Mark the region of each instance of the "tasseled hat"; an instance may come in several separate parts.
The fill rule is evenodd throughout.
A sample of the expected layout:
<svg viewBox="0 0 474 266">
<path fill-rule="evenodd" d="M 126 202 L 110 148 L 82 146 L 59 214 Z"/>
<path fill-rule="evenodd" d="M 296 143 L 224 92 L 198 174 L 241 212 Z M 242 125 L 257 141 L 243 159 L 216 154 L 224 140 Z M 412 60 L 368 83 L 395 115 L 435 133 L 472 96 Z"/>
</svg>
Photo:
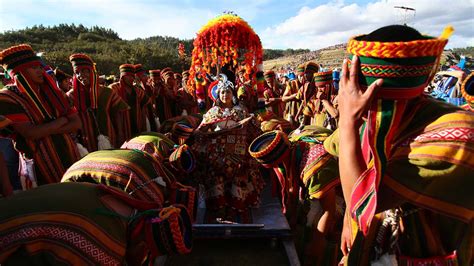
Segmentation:
<svg viewBox="0 0 474 266">
<path fill-rule="evenodd" d="M 362 146 L 363 156 L 368 168 L 358 178 L 354 186 L 351 197 L 350 213 L 364 235 L 368 234 L 377 205 L 378 188 L 385 173 L 387 161 L 391 156 L 394 137 L 400 129 L 401 122 L 406 118 L 404 113 L 408 104 L 408 100 L 422 95 L 425 87 L 433 76 L 439 64 L 439 60 L 444 48 L 453 29 L 448 27 L 439 38 L 424 36 L 414 29 L 406 26 L 398 25 L 393 25 L 378 29 L 367 35 L 362 35 L 351 38 L 348 43 L 347 50 L 351 55 L 358 55 L 360 64 L 359 73 L 359 83 L 362 87 L 369 86 L 379 78 L 383 78 L 383 84 L 376 94 L 369 109 L 362 137 Z"/>
<path fill-rule="evenodd" d="M 42 75 L 45 81 L 45 86 L 42 86 L 42 91 L 46 96 L 44 100 L 39 99 L 37 95 L 31 87 L 29 76 L 22 71 L 29 67 L 38 66 L 43 66 L 41 58 L 37 56 L 30 45 L 26 44 L 20 44 L 0 51 L 0 65 L 6 70 L 20 92 L 24 95 L 26 100 L 31 102 L 33 112 L 39 114 L 35 117 L 39 119 L 44 119 L 49 120 L 58 117 L 66 115 L 69 109 L 67 101 L 63 96 L 54 79 L 46 73 L 44 66 Z M 45 106 L 53 107 L 53 111 Z"/>
<path fill-rule="evenodd" d="M 120 76 L 131 75 L 135 75 L 135 66 L 132 64 L 123 64 L 119 66 Z"/>
<path fill-rule="evenodd" d="M 333 71 L 332 70 L 330 71 L 314 73 L 313 76 L 313 81 L 314 81 L 316 86 L 319 87 L 332 84 L 333 80 L 333 76 L 332 75 Z"/>
<path fill-rule="evenodd" d="M 36 54 L 33 50 L 31 46 L 27 44 L 21 44 L 19 45 L 10 47 L 0 52 L 0 63 L 6 71 L 11 72 L 15 72 L 19 67 L 32 64 L 41 64 L 41 59 Z M 9 73 L 12 78 L 13 74 Z"/>
<path fill-rule="evenodd" d="M 75 69 L 80 66 L 90 66 L 90 67 L 94 66 L 94 62 L 93 61 L 89 56 L 85 54 L 77 53 L 78 54 L 73 54 L 69 57 L 69 61 L 70 61 L 73 67 L 73 69 Z"/>
<path fill-rule="evenodd" d="M 89 94 L 90 98 L 90 104 L 92 109 L 98 109 L 98 91 L 99 89 L 98 74 L 93 61 L 89 56 L 85 54 L 78 53 L 76 54 L 72 54 L 69 58 L 75 72 L 78 69 L 83 68 L 87 68 L 91 71 L 90 78 L 90 89 L 91 89 Z M 85 111 L 88 107 L 85 100 L 86 96 L 84 92 L 85 91 L 82 86 L 78 80 L 76 75 L 74 75 L 73 80 L 74 99 L 75 103 L 74 104 L 79 111 Z"/>
<path fill-rule="evenodd" d="M 146 74 L 146 72 L 142 65 L 143 64 L 136 64 L 134 65 L 135 75 L 137 75 L 138 76 L 142 74 Z"/>
<path fill-rule="evenodd" d="M 161 70 L 161 75 L 162 79 L 166 80 L 167 79 L 170 77 L 174 77 L 174 73 L 173 72 L 171 69 L 171 68 L 168 67 Z"/>
<path fill-rule="evenodd" d="M 161 70 L 157 69 L 158 70 L 149 70 L 149 74 L 151 78 L 160 78 L 161 76 Z"/>
</svg>

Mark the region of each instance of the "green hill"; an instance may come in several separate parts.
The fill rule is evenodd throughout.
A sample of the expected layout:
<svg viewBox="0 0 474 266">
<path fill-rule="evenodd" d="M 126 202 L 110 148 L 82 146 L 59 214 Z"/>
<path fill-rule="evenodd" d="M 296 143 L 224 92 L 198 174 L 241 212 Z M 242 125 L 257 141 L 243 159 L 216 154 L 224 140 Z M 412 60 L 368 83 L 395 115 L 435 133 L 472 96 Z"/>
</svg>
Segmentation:
<svg viewBox="0 0 474 266">
<path fill-rule="evenodd" d="M 161 69 L 165 67 L 171 67 L 176 71 L 189 68 L 190 62 L 188 57 L 184 63 L 179 59 L 177 51 L 178 43 L 183 42 L 186 52 L 189 56 L 192 50 L 192 40 L 181 40 L 176 38 L 159 36 L 142 39 L 137 39 L 129 41 L 120 39 L 117 33 L 111 30 L 95 26 L 88 29 L 82 25 L 77 25 L 59 24 L 61 25 L 50 27 L 45 27 L 41 25 L 16 31 L 8 31 L 0 34 L 0 49 L 4 49 L 10 46 L 25 43 L 30 44 L 36 52 L 41 52 L 46 63 L 55 67 L 58 67 L 69 73 L 72 73 L 72 69 L 68 59 L 71 54 L 76 53 L 85 53 L 92 57 L 97 64 L 97 68 L 101 74 L 118 74 L 118 66 L 125 63 L 130 63 L 134 64 L 139 63 L 143 64 L 145 69 Z"/>
<path fill-rule="evenodd" d="M 97 64 L 97 68 L 101 74 L 118 74 L 118 66 L 124 63 L 142 63 L 145 69 L 161 69 L 165 67 L 171 67 L 175 72 L 180 72 L 184 69 L 189 69 L 190 63 L 190 57 L 193 47 L 193 39 L 183 40 L 172 37 L 157 36 L 141 39 L 123 40 L 112 30 L 96 26 L 88 28 L 80 24 L 60 24 L 56 26 L 48 27 L 41 25 L 19 30 L 0 33 L 0 49 L 23 43 L 30 44 L 37 53 L 41 52 L 45 62 L 54 67 L 58 67 L 71 74 L 72 69 L 68 59 L 72 53 L 85 53 L 92 57 Z M 268 49 L 264 51 L 264 60 L 310 52 L 306 49 L 290 49 L 284 50 Z M 177 48 L 181 41 L 184 45 L 187 56 L 184 62 L 178 57 Z"/>
</svg>

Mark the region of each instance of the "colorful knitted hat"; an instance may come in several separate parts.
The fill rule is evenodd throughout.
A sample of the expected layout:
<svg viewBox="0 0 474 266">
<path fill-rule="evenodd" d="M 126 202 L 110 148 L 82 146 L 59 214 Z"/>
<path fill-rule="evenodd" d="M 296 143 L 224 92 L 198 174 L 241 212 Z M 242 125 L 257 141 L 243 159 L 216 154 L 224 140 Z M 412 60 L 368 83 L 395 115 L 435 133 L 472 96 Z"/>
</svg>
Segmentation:
<svg viewBox="0 0 474 266">
<path fill-rule="evenodd" d="M 295 162 L 290 160 L 292 148 L 287 135 L 283 132 L 279 130 L 273 130 L 265 133 L 256 138 L 249 146 L 249 154 L 266 168 L 273 168 L 280 184 L 283 213 L 286 213 L 286 208 L 289 198 L 295 198 L 290 195 L 291 193 L 294 197 L 298 192 L 297 185 L 296 183 L 297 179 L 291 178 L 289 174 L 294 166 Z M 292 193 L 289 189 L 293 186 Z"/>
<path fill-rule="evenodd" d="M 144 232 L 146 245 L 150 250 L 150 255 L 149 259 L 152 261 L 159 256 L 170 254 L 186 254 L 190 252 L 192 248 L 192 221 L 185 206 L 179 204 L 175 204 L 165 208 L 159 209 L 151 209 L 138 214 L 131 223 L 131 238 L 137 237 Z"/>
<path fill-rule="evenodd" d="M 314 81 L 316 86 L 319 87 L 326 86 L 324 85 L 332 84 L 333 80 L 332 71 L 329 71 L 325 72 L 318 72 L 313 74 L 313 81 Z"/>
<path fill-rule="evenodd" d="M 98 74 L 93 61 L 88 55 L 77 53 L 79 54 L 72 54 L 69 58 L 75 72 L 77 69 L 88 68 L 90 71 L 90 88 L 83 88 L 83 86 L 78 80 L 76 75 L 74 75 L 73 80 L 74 104 L 79 111 L 85 111 L 88 107 L 86 101 L 86 90 L 89 90 L 90 104 L 91 109 L 98 109 L 98 91 L 99 89 Z"/>
<path fill-rule="evenodd" d="M 349 40 L 347 50 L 350 54 L 359 56 L 360 62 L 359 83 L 363 86 L 368 86 L 378 79 L 383 78 L 382 88 L 378 90 L 375 98 L 370 106 L 362 135 L 362 146 L 363 156 L 368 167 L 358 178 L 354 186 L 351 197 L 350 213 L 364 235 L 368 233 L 377 206 L 378 188 L 381 181 L 385 174 L 386 165 L 392 154 L 392 144 L 402 122 L 406 122 L 405 112 L 409 99 L 420 96 L 438 67 L 439 59 L 444 47 L 447 43 L 447 39 L 452 32 L 452 28 L 447 28 L 440 38 L 424 36 L 414 29 L 406 26 L 394 25 L 381 28 L 367 35 L 358 36 Z"/>
<path fill-rule="evenodd" d="M 161 76 L 161 70 L 157 69 L 158 70 L 149 70 L 149 74 L 151 78 L 160 78 Z"/>
<path fill-rule="evenodd" d="M 161 71 L 161 75 L 165 74 L 167 72 L 171 71 L 172 73 L 172 69 L 169 67 L 165 67 L 167 68 L 163 68 Z"/>
<path fill-rule="evenodd" d="M 194 155 L 188 145 L 184 144 L 182 145 L 181 145 L 173 151 L 169 157 L 169 161 L 171 166 L 176 170 L 180 172 L 187 173 L 189 173 L 193 171 L 195 167 L 196 163 Z"/>
<path fill-rule="evenodd" d="M 368 35 L 362 35 L 356 36 L 350 39 L 347 46 L 347 51 L 352 59 L 352 55 L 358 55 L 360 62 L 359 84 L 368 86 L 378 79 L 383 77 L 384 81 L 381 90 L 379 90 L 379 97 L 391 99 L 398 98 L 412 98 L 422 94 L 426 84 L 438 68 L 439 60 L 444 48 L 448 41 L 448 37 L 453 32 L 452 28 L 447 28 L 441 37 L 437 38 L 429 36 L 422 36 L 415 30 L 406 26 L 394 25 L 381 28 Z M 395 32 L 403 29 L 417 40 L 412 40 L 408 39 L 399 41 L 395 39 L 389 39 L 389 41 L 373 41 L 373 39 L 391 32 Z"/>
<path fill-rule="evenodd" d="M 42 87 L 42 92 L 46 97 L 40 98 L 32 87 L 30 77 L 25 72 L 26 68 L 34 66 L 43 66 L 41 59 L 34 52 L 30 45 L 24 44 L 10 47 L 1 51 L 0 54 L 0 63 L 14 82 L 17 88 L 23 95 L 26 101 L 31 102 L 31 111 L 38 120 L 51 120 L 56 117 L 65 116 L 69 109 L 69 104 L 57 86 L 56 81 L 43 69 L 42 75 L 45 82 Z"/>
<path fill-rule="evenodd" d="M 265 79 L 274 78 L 275 76 L 275 72 L 271 70 L 269 70 L 264 73 L 264 77 Z"/>
<path fill-rule="evenodd" d="M 93 60 L 87 55 L 86 54 L 76 53 L 78 54 L 73 54 L 69 57 L 69 61 L 70 61 L 73 67 L 73 69 L 75 69 L 80 66 L 88 66 L 92 67 L 94 64 Z"/>
<path fill-rule="evenodd" d="M 260 163 L 266 167 L 273 167 L 276 165 L 288 155 L 290 150 L 290 143 L 287 136 L 284 132 L 277 130 L 273 130 L 265 133 L 253 140 L 249 147 L 249 151 L 250 155 L 254 158 Z"/>
<path fill-rule="evenodd" d="M 132 64 L 123 64 L 119 66 L 120 76 L 131 75 L 135 75 L 135 66 Z"/>
<path fill-rule="evenodd" d="M 185 70 L 187 71 L 183 71 L 182 74 L 182 79 L 184 80 L 185 79 L 189 79 L 190 74 L 189 71 Z"/>
<path fill-rule="evenodd" d="M 173 77 L 174 79 L 174 74 L 172 70 L 170 68 L 166 68 L 161 71 L 161 76 L 163 80 L 167 80 L 168 78 Z"/>
<path fill-rule="evenodd" d="M 138 76 L 142 74 L 146 74 L 146 72 L 142 65 L 143 64 L 136 64 L 134 65 L 135 75 L 137 75 Z"/>
<path fill-rule="evenodd" d="M 297 66 L 296 70 L 296 74 L 298 75 L 302 75 L 304 74 L 305 66 L 304 64 L 301 64 Z"/>
<path fill-rule="evenodd" d="M 174 139 L 176 139 L 180 145 L 184 144 L 186 141 L 192 134 L 194 130 L 194 128 L 187 124 L 178 122 L 174 124 L 172 128 L 171 133 Z"/>
<path fill-rule="evenodd" d="M 466 99 L 467 103 L 471 105 L 472 107 L 474 104 L 474 72 L 473 72 L 467 76 L 463 81 L 461 86 L 461 90 L 462 96 Z"/>
<path fill-rule="evenodd" d="M 185 206 L 189 214 L 191 220 L 194 221 L 196 217 L 197 211 L 198 201 L 197 196 L 196 189 L 190 186 L 187 186 L 182 184 L 178 182 L 176 182 L 176 186 L 177 186 L 175 195 L 175 199 L 169 200 L 175 203 L 173 204 L 180 204 Z"/>
<path fill-rule="evenodd" d="M 312 62 L 308 62 L 305 66 L 304 71 L 304 73 L 314 73 L 319 71 L 319 65 L 315 64 L 317 63 Z"/>
<path fill-rule="evenodd" d="M 0 52 L 0 63 L 6 71 L 11 72 L 11 71 L 16 72 L 17 68 L 24 65 L 35 64 L 41 64 L 41 59 L 37 56 L 29 44 L 21 44 L 19 45 L 10 47 Z M 10 72 L 11 78 L 13 76 Z"/>
</svg>

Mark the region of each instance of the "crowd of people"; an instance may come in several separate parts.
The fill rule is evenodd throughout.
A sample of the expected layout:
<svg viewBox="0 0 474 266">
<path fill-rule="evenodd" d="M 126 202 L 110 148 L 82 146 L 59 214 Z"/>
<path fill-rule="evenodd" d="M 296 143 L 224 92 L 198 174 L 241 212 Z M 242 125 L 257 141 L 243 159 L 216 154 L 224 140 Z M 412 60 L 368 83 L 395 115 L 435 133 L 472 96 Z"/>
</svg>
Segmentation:
<svg viewBox="0 0 474 266">
<path fill-rule="evenodd" d="M 344 60 L 341 71 L 327 69 L 312 61 L 301 64 L 292 72 L 281 75 L 271 70 L 223 67 L 214 75 L 189 79 L 189 70 L 178 74 L 170 68 L 145 70 L 141 64 L 123 64 L 119 66 L 120 77 L 117 81 L 104 79 L 90 56 L 80 53 L 70 55 L 72 75 L 46 65 L 27 43 L 13 46 L 0 52 L 0 62 L 5 70 L 5 88 L 0 91 L 0 195 L 0 263 L 97 265 L 108 264 L 147 264 L 164 254 L 186 254 L 192 249 L 192 224 L 196 218 L 198 194 L 204 195 L 207 210 L 205 222 L 252 223 L 251 208 L 258 208 L 263 187 L 270 184 L 281 201 L 282 209 L 292 230 L 299 257 L 304 265 L 369 265 L 472 265 L 474 261 L 474 200 L 472 196 L 474 161 L 474 89 L 472 75 L 464 80 L 462 92 L 470 108 L 463 109 L 431 98 L 423 93 L 439 66 L 439 59 L 448 40 L 449 30 L 437 38 L 422 35 L 411 27 L 394 25 L 349 39 L 347 47 L 350 57 Z M 204 100 L 196 95 L 196 86 L 206 86 Z"/>
</svg>

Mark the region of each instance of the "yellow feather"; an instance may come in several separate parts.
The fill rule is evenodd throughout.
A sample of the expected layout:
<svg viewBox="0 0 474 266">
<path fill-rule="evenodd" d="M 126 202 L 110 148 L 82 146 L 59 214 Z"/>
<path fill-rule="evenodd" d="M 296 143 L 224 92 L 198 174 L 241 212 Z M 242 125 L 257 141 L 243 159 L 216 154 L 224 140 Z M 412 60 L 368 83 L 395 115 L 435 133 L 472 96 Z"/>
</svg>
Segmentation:
<svg viewBox="0 0 474 266">
<path fill-rule="evenodd" d="M 441 39 L 449 39 L 449 37 L 453 34 L 454 30 L 454 28 L 450 25 L 448 25 L 443 31 L 439 37 Z"/>
</svg>

